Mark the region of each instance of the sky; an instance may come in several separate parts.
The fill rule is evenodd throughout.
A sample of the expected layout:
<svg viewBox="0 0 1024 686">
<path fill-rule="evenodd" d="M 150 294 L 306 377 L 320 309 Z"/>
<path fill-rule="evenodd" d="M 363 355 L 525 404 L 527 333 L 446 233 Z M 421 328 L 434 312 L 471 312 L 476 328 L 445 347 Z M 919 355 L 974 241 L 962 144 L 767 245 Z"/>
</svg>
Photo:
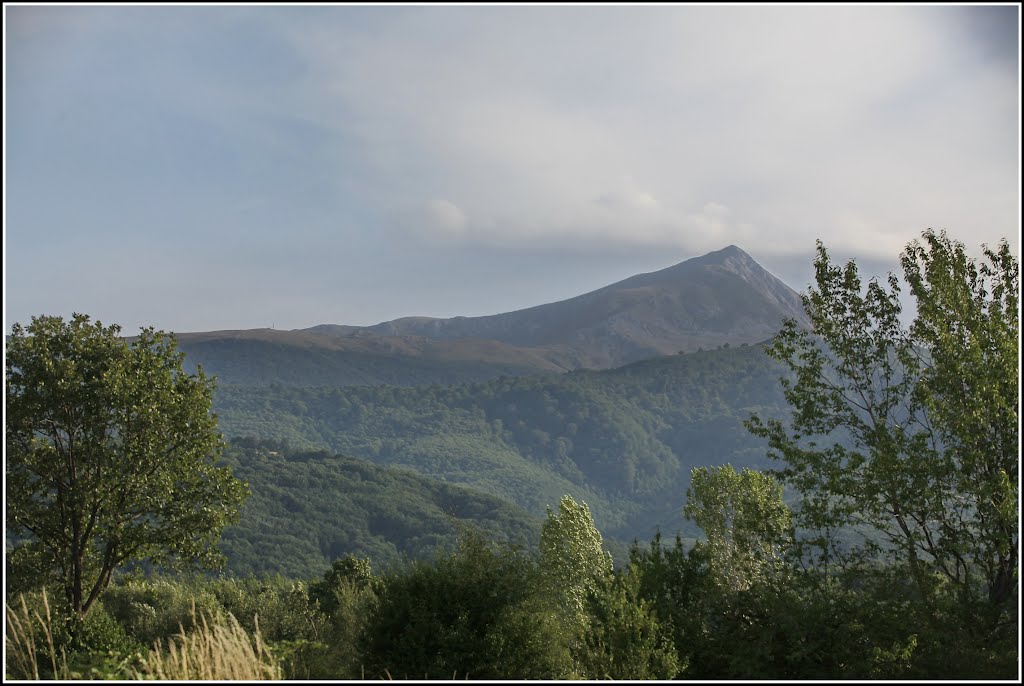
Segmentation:
<svg viewBox="0 0 1024 686">
<path fill-rule="evenodd" d="M 41 315 L 84 312 L 131 335 L 142 325 L 177 332 L 271 327 L 290 330 L 324 323 L 369 325 L 403 316 L 477 316 L 553 302 L 735 244 L 797 291 L 810 286 L 816 239 L 836 261 L 855 259 L 865 277 L 898 270 L 898 254 L 926 228 L 944 229 L 974 254 L 1005 239 L 1020 258 L 1020 19 L 1018 6 L 829 5 L 471 6 L 48 6 L 4 4 L 4 327 Z"/>
</svg>

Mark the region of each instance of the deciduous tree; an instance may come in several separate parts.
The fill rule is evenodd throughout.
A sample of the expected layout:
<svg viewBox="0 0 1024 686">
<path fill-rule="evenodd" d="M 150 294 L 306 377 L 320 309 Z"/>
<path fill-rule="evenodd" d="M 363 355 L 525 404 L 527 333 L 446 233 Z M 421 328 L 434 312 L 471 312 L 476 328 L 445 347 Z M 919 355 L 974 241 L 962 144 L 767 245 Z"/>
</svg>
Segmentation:
<svg viewBox="0 0 1024 686">
<path fill-rule="evenodd" d="M 927 594 L 940 579 L 967 605 L 976 606 L 979 593 L 991 611 L 989 627 L 1000 624 L 998 608 L 1005 608 L 1016 590 L 1019 539 L 1017 521 L 1019 369 L 1019 266 L 1004 240 L 995 250 L 986 247 L 982 264 L 967 256 L 963 245 L 929 229 L 901 254 L 904 276 L 916 301 L 917 313 L 909 329 L 902 324 L 899 280 L 890 273 L 887 287 L 872 279 L 864 290 L 855 262 L 834 266 L 820 241 L 815 262 L 816 284 L 802 299 L 814 331 L 801 330 L 791 320 L 775 338 L 768 353 L 787 364 L 795 376 L 782 382 L 793 413 L 789 423 L 752 416 L 747 428 L 768 439 L 772 454 L 786 465 L 778 474 L 803 495 L 799 523 L 810 530 L 827 531 L 853 526 L 873 533 L 866 546 L 907 566 L 920 591 Z M 832 560 L 839 549 L 823 545 Z"/>
<path fill-rule="evenodd" d="M 745 468 L 739 474 L 730 464 L 719 467 L 693 469 L 684 512 L 705 532 L 706 540 L 697 545 L 706 547 L 709 563 L 716 578 L 728 589 L 746 590 L 765 568 L 780 561 L 792 534 L 791 512 L 782 499 L 781 486 L 768 474 Z"/>
<path fill-rule="evenodd" d="M 213 383 L 200 371 L 193 376 L 182 371 L 183 357 L 172 337 L 145 327 L 132 342 L 120 337 L 118 325 L 106 327 L 78 313 L 69 322 L 53 316 L 34 317 L 27 327 L 15 323 L 6 349 L 6 472 L 8 529 L 20 538 L 10 556 L 11 562 L 30 561 L 39 581 L 54 577 L 64 590 L 69 606 L 83 616 L 108 584 L 114 569 L 130 561 L 147 560 L 160 565 L 175 562 L 216 562 L 220 557 L 214 546 L 224 526 L 235 521 L 249 488 L 216 463 L 223 446 L 215 415 L 210 412 Z"/>
<path fill-rule="evenodd" d="M 599 580 L 612 574 L 613 564 L 610 554 L 602 549 L 603 540 L 593 521 L 589 508 L 585 503 L 578 504 L 571 496 L 565 495 L 560 499 L 558 515 L 548 508 L 547 519 L 542 527 L 540 543 L 540 568 L 542 577 L 569 614 L 581 618 L 585 612 L 587 593 L 597 588 Z"/>
</svg>

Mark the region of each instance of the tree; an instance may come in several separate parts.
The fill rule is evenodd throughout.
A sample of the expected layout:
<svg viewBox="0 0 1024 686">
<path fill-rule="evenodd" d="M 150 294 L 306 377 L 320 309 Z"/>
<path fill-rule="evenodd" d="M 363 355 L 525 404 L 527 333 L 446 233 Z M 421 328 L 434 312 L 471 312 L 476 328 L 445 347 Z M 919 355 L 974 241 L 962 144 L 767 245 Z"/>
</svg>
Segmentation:
<svg viewBox="0 0 1024 686">
<path fill-rule="evenodd" d="M 38 578 L 56 577 L 73 612 L 83 617 L 109 583 L 114 569 L 131 561 L 147 560 L 156 564 L 215 563 L 222 559 L 214 546 L 224 527 L 234 522 L 249 488 L 216 462 L 224 446 L 211 410 L 213 383 L 201 372 L 186 375 L 173 337 L 146 327 L 132 343 L 118 336 L 121 327 L 91 323 L 88 316 L 75 313 L 70 321 L 50 316 L 34 317 L 27 328 L 15 323 L 7 345 L 6 368 L 6 469 L 8 528 L 19 540 L 10 554 L 11 562 L 31 561 Z"/>
<path fill-rule="evenodd" d="M 565 495 L 560 499 L 558 515 L 548 508 L 547 518 L 542 527 L 540 542 L 540 568 L 547 587 L 553 591 L 570 615 L 580 617 L 584 616 L 587 593 L 596 590 L 599 580 L 612 574 L 613 564 L 610 554 L 602 549 L 603 540 L 593 521 L 589 508 L 585 503 L 577 504 L 571 496 Z"/>
<path fill-rule="evenodd" d="M 603 549 L 603 540 L 593 521 L 591 513 L 586 503 L 577 503 L 570 495 L 562 495 L 557 514 L 547 507 L 547 519 L 541 528 L 539 569 L 541 582 L 540 592 L 555 611 L 568 642 L 574 665 L 573 671 L 578 675 L 586 675 L 585 660 L 580 655 L 587 649 L 583 642 L 590 625 L 589 599 L 602 588 L 603 582 L 612 576 L 614 567 L 611 555 Z"/>
<path fill-rule="evenodd" d="M 460 539 L 457 550 L 440 556 L 433 562 L 419 561 L 384 578 L 378 604 L 368 619 L 362 641 L 362 662 L 367 672 L 401 678 L 447 679 L 468 677 L 483 679 L 516 678 L 550 678 L 564 675 L 571 665 L 559 665 L 559 651 L 549 651 L 547 647 L 560 640 L 556 624 L 544 615 L 542 607 L 532 599 L 536 585 L 536 566 L 532 558 L 511 547 L 492 545 L 477 532 L 469 528 Z"/>
<path fill-rule="evenodd" d="M 310 584 L 309 591 L 310 599 L 317 602 L 321 610 L 329 615 L 334 615 L 338 611 L 341 598 L 339 594 L 352 588 L 376 590 L 375 586 L 379 585 L 379 579 L 373 575 L 370 559 L 349 554 L 332 562 L 332 567 L 324 574 L 322 578 Z"/>
<path fill-rule="evenodd" d="M 906 247 L 901 260 L 905 278 L 916 301 L 917 314 L 909 329 L 902 326 L 899 281 L 890 273 L 887 288 L 872 279 L 863 293 L 855 262 L 834 267 L 822 243 L 817 244 L 816 285 L 802 298 L 814 333 L 788 320 L 769 348 L 769 354 L 787 364 L 795 377 L 783 380 L 785 396 L 793 409 L 790 429 L 778 420 L 752 417 L 746 425 L 754 433 L 768 439 L 772 456 L 786 463 L 778 475 L 802 494 L 799 524 L 827 534 L 818 540 L 827 561 L 842 553 L 827 533 L 851 525 L 874 534 L 859 551 L 887 554 L 906 567 L 923 598 L 941 582 L 967 607 L 975 607 L 981 590 L 989 608 L 987 627 L 997 626 L 1017 587 L 1018 418 L 1019 266 L 1004 240 L 995 251 L 984 246 L 985 264 L 966 257 L 963 245 L 931 230 Z"/>
<path fill-rule="evenodd" d="M 926 351 L 913 401 L 930 423 L 924 432 L 931 446 L 929 454 L 942 478 L 955 487 L 942 504 L 960 519 L 967 517 L 968 527 L 942 526 L 941 539 L 932 545 L 946 574 L 969 590 L 974 565 L 981 569 L 991 604 L 1001 604 L 1011 597 L 1017 584 L 1018 541 L 1019 395 L 1019 266 L 1004 240 L 997 251 L 984 249 L 990 264 L 977 265 L 966 257 L 963 246 L 928 231 L 924 236 L 926 245 L 910 244 L 902 259 L 905 277 L 918 304 L 918 315 L 911 329 L 912 338 Z"/>
<path fill-rule="evenodd" d="M 588 610 L 591 620 L 582 638 L 582 648 L 578 653 L 581 670 L 588 680 L 610 679 L 617 680 L 672 679 L 685 669 L 685 662 L 680 660 L 668 630 L 661 625 L 652 606 L 640 596 L 640 578 L 635 568 L 627 572 L 600 577 L 596 589 L 588 595 Z"/>
<path fill-rule="evenodd" d="M 727 589 L 746 590 L 765 568 L 781 560 L 786 544 L 791 538 L 791 512 L 783 501 L 781 487 L 770 475 L 746 468 L 739 473 L 729 464 L 715 468 L 696 468 L 692 470 L 691 486 L 688 490 L 684 514 L 704 530 L 707 540 L 697 545 L 706 547 L 707 558 L 715 576 Z"/>
</svg>

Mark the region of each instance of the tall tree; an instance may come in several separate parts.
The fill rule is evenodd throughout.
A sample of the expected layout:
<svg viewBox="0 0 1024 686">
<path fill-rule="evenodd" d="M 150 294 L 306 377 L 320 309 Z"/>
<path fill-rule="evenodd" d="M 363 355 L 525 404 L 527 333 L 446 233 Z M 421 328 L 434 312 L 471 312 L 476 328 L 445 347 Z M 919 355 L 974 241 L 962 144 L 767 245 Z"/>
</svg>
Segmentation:
<svg viewBox="0 0 1024 686">
<path fill-rule="evenodd" d="M 564 495 L 560 500 L 557 515 L 548 507 L 547 518 L 542 527 L 540 542 L 540 570 L 546 586 L 554 593 L 569 617 L 575 617 L 583 625 L 587 595 L 598 588 L 599 582 L 613 573 L 613 562 L 610 554 L 602 548 L 603 540 L 593 521 L 592 515 L 586 503 L 577 503 L 570 495 Z"/>
<path fill-rule="evenodd" d="M 1004 241 L 997 250 L 983 249 L 988 262 L 979 265 L 965 255 L 964 246 L 932 231 L 924 234 L 924 244 L 912 243 L 902 257 L 903 272 L 917 303 L 918 314 L 911 328 L 912 338 L 924 353 L 912 402 L 929 423 L 922 427 L 928 439 L 928 455 L 949 491 L 935 506 L 961 527 L 939 520 L 937 533 L 926 527 L 922 533 L 934 536 L 931 543 L 944 573 L 970 591 L 972 573 L 977 569 L 982 573 L 991 603 L 1000 604 L 1010 598 L 1017 584 L 1018 543 L 1019 397 L 1019 265 Z"/>
<path fill-rule="evenodd" d="M 792 535 L 790 510 L 783 501 L 781 486 L 768 474 L 745 468 L 739 473 L 729 464 L 719 467 L 694 468 L 684 513 L 704 531 L 707 540 L 697 545 L 706 548 L 707 558 L 716 579 L 729 589 L 738 591 L 747 589 L 766 567 L 779 562 Z"/>
<path fill-rule="evenodd" d="M 984 264 L 967 257 L 963 245 L 929 229 L 902 253 L 903 273 L 917 304 L 916 318 L 908 329 L 901 322 L 899 281 L 890 273 L 887 288 L 872 279 L 864 290 L 855 263 L 833 266 L 822 243 L 817 244 L 816 284 L 803 299 L 814 333 L 787 322 L 768 352 L 789 366 L 795 377 L 783 380 L 785 395 L 793 410 L 789 428 L 781 420 L 752 417 L 747 428 L 768 440 L 773 456 L 786 464 L 778 474 L 803 495 L 798 524 L 825 532 L 851 525 L 874 532 L 866 547 L 908 566 L 920 590 L 926 592 L 940 580 L 969 606 L 981 591 L 996 619 L 1017 589 L 1018 537 L 1017 519 L 1019 370 L 1019 266 L 1004 240 L 995 250 L 984 247 Z M 834 559 L 840 549 L 825 543 L 826 559 Z"/>
<path fill-rule="evenodd" d="M 114 569 L 130 561 L 148 560 L 158 564 L 177 562 L 217 562 L 220 557 L 214 546 L 225 526 L 234 522 L 249 488 L 216 463 L 223 447 L 215 416 L 210 412 L 213 384 L 201 371 L 191 376 L 182 371 L 183 357 L 172 336 L 145 327 L 132 343 L 119 336 L 120 326 L 105 327 L 77 312 L 69 322 L 50 316 L 34 317 L 27 327 L 15 323 L 6 350 L 6 470 L 8 529 L 20 538 L 10 556 L 13 564 L 28 562 L 41 580 L 55 575 L 73 611 L 83 617 L 109 583 Z"/>
</svg>

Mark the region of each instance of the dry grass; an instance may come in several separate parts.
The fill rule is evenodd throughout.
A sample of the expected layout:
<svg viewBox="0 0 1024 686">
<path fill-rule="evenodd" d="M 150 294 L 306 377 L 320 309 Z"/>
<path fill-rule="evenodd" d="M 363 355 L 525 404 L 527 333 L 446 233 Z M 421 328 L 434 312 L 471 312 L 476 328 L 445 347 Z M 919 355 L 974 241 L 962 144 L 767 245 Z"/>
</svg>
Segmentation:
<svg viewBox="0 0 1024 686">
<path fill-rule="evenodd" d="M 187 633 L 182 626 L 179 634 L 168 640 L 166 650 L 157 642 L 147 656 L 141 660 L 142 667 L 131 671 L 133 679 L 182 681 L 187 680 L 281 680 L 284 672 L 263 641 L 257 625 L 254 635 L 250 637 L 229 612 L 222 621 L 209 620 L 205 614 L 197 622 L 193 606 L 194 629 Z M 17 680 L 37 680 L 46 679 L 71 680 L 80 676 L 70 670 L 63 649 L 56 651 L 53 635 L 53 619 L 48 599 L 44 591 L 42 597 L 42 610 L 30 610 L 24 595 L 20 596 L 20 607 L 5 606 L 6 635 L 5 640 L 5 678 Z M 41 673 L 39 666 L 48 659 L 49 673 Z"/>
<path fill-rule="evenodd" d="M 67 680 L 72 676 L 68 667 L 66 657 L 62 648 L 59 666 L 54 645 L 52 626 L 53 619 L 45 589 L 42 594 L 43 613 L 29 610 L 24 594 L 19 596 L 20 607 L 13 609 L 5 604 L 5 677 L 9 679 L 28 680 L 38 680 L 42 679 L 39 669 L 39 646 L 45 642 L 50 660 L 51 671 L 47 678 Z"/>
<path fill-rule="evenodd" d="M 158 642 L 143 663 L 143 669 L 134 676 L 141 679 L 176 680 L 279 680 L 283 678 L 282 669 L 262 639 L 257 625 L 254 637 L 250 637 L 229 612 L 224 623 L 210 623 L 205 615 L 198 621 L 194 621 L 195 629 L 187 634 L 182 628 L 181 633 L 168 641 L 167 651 L 162 650 Z"/>
</svg>

